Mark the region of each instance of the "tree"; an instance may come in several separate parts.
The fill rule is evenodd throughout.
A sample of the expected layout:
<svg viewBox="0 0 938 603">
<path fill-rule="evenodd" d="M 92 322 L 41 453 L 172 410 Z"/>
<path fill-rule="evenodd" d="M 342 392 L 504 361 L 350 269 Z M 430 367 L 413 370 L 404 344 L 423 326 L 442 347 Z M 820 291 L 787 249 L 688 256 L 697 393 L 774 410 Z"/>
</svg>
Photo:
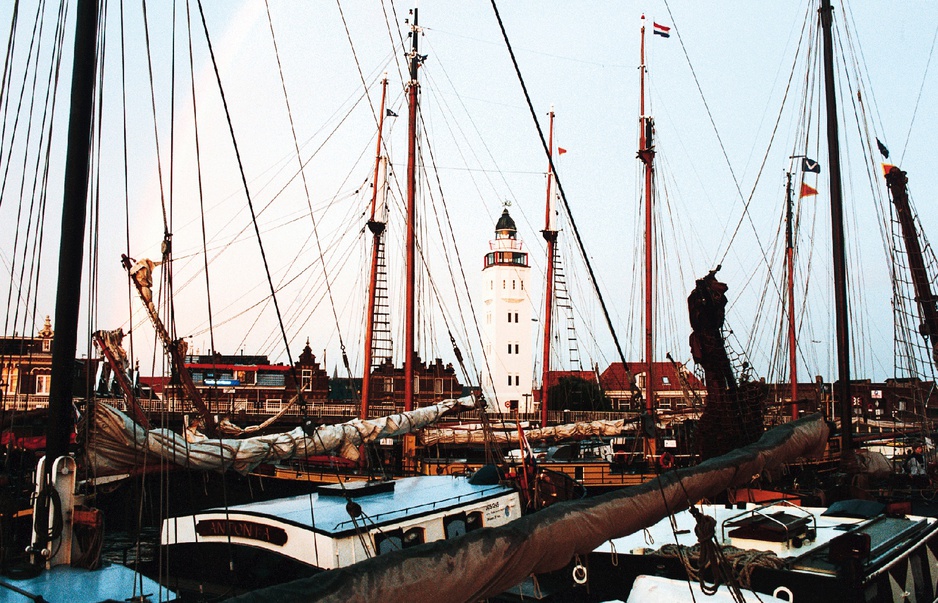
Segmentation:
<svg viewBox="0 0 938 603">
<path fill-rule="evenodd" d="M 548 395 L 549 410 L 594 411 L 608 411 L 612 410 L 610 401 L 604 394 L 597 383 L 575 376 L 564 376 L 559 379 L 557 384 L 549 388 Z"/>
</svg>

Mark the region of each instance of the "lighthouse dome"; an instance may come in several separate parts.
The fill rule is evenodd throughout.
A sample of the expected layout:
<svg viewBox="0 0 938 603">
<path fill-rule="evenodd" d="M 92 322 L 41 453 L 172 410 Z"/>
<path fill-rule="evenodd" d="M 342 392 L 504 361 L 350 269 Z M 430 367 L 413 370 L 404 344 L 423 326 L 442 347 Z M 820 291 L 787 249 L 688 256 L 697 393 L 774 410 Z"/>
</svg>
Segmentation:
<svg viewBox="0 0 938 603">
<path fill-rule="evenodd" d="M 496 224 L 496 233 L 504 231 L 508 231 L 508 234 L 513 236 L 517 231 L 516 225 L 509 213 L 507 207 L 503 212 Z"/>
</svg>

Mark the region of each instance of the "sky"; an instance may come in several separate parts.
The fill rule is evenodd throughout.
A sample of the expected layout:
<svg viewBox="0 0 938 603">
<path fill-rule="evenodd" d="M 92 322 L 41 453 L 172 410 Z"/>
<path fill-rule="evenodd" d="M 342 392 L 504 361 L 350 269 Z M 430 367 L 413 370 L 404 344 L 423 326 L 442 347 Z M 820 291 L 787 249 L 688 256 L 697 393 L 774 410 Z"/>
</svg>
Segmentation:
<svg viewBox="0 0 938 603">
<path fill-rule="evenodd" d="M 107 3 L 100 135 L 94 174 L 99 211 L 96 270 L 86 272 L 97 303 L 82 312 L 82 330 L 123 327 L 144 374 L 160 373 L 163 364 L 140 304 L 129 295 L 120 253 L 157 260 L 165 227 L 172 232 L 175 329 L 199 352 L 268 354 L 275 363 L 295 359 L 307 342 L 329 372 L 344 375 L 343 347 L 353 375 L 361 375 L 364 302 L 370 241 L 366 233 L 382 73 L 389 79 L 385 141 L 393 173 L 387 248 L 394 336 L 399 339 L 407 114 L 403 76 L 409 4 L 372 2 L 205 1 L 202 6 L 215 63 L 210 59 L 198 4 L 191 5 L 191 29 L 180 1 L 174 28 L 172 2 L 147 3 L 146 29 L 140 3 Z M 627 361 L 642 359 L 642 173 L 637 161 L 641 16 L 646 14 L 647 107 L 656 124 L 656 357 L 690 361 L 686 300 L 695 280 L 721 264 L 719 277 L 729 285 L 731 345 L 748 358 L 759 377 L 788 379 L 780 360 L 781 220 L 787 169 L 820 192 L 798 202 L 799 376 L 831 380 L 836 366 L 830 268 L 829 174 L 816 54 L 808 56 L 817 7 L 804 1 L 704 3 L 675 0 L 668 2 L 501 2 L 496 5 L 542 131 L 553 106 L 556 144 L 568 152 L 554 158 L 572 218 L 561 216 L 561 249 L 581 364 L 605 366 L 619 358 L 571 231 L 575 221 Z M 454 362 L 450 333 L 466 357 L 470 376 L 485 370 L 474 313 L 479 311 L 482 260 L 506 202 L 529 252 L 535 281 L 544 272 L 543 222 L 547 158 L 491 2 L 438 0 L 419 4 L 422 173 L 418 197 L 422 256 L 418 346 L 422 358 Z M 862 145 L 877 136 L 906 172 L 926 237 L 938 231 L 928 192 L 938 188 L 933 149 L 938 66 L 929 63 L 938 27 L 938 7 L 923 1 L 834 4 L 839 71 L 862 74 L 840 82 L 854 376 L 882 379 L 895 375 L 890 271 L 882 236 L 885 196 L 877 153 L 864 155 Z M 53 308 L 55 262 L 70 50 L 66 43 L 54 122 L 41 273 L 28 295 L 20 275 L 24 237 L 12 236 L 15 224 L 27 224 L 30 174 L 24 117 L 11 143 L 17 101 L 44 98 L 42 87 L 18 91 L 36 4 L 22 2 L 11 91 L 5 95 L 0 217 L 8 234 L 0 244 L 0 283 L 9 296 L 6 331 L 35 332 Z M 821 175 L 802 175 L 791 155 L 807 154 L 822 165 Z M 565 333 L 559 336 L 554 368 L 571 368 Z M 262 255 L 266 258 L 284 328 L 279 326 Z M 650 35 L 652 21 L 671 27 L 669 39 Z M 531 294 L 535 317 L 542 314 L 541 291 Z M 11 2 L 0 6 L 0 23 L 10 23 Z M 250 218 L 251 206 L 257 216 L 260 244 Z M 43 29 L 54 32 L 52 6 Z M 860 127 L 854 115 L 858 107 L 867 113 Z M 34 137 L 42 114 L 34 108 Z"/>
</svg>

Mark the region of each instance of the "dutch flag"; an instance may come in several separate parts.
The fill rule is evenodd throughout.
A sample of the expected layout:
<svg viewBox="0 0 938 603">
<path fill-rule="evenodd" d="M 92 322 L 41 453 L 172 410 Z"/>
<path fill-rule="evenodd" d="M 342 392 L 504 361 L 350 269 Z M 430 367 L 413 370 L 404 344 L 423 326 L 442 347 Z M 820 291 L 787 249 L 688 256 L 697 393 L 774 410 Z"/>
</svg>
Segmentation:
<svg viewBox="0 0 938 603">
<path fill-rule="evenodd" d="M 666 38 L 670 37 L 670 27 L 659 24 L 657 22 L 653 22 L 653 34 Z"/>
</svg>

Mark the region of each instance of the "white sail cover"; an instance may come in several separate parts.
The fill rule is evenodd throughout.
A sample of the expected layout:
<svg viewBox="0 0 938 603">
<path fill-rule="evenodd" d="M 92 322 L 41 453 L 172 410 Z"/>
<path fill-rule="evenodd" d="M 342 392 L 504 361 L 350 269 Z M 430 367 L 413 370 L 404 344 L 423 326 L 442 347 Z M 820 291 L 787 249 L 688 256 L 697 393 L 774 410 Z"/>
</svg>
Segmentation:
<svg viewBox="0 0 938 603">
<path fill-rule="evenodd" d="M 356 419 L 340 424 L 319 426 L 308 436 L 300 426 L 288 432 L 237 439 L 208 439 L 191 443 L 182 435 L 166 429 L 146 430 L 122 412 L 103 402 L 96 403 L 94 436 L 87 453 L 89 461 L 98 477 L 128 473 L 141 468 L 145 462 L 154 465 L 162 461 L 193 469 L 223 471 L 231 469 L 245 474 L 262 463 L 334 452 L 352 461 L 360 459 L 359 446 L 378 439 L 396 437 L 423 428 L 448 413 L 476 408 L 474 396 L 456 399 L 448 399 L 437 404 L 379 418 L 364 420 Z"/>
<path fill-rule="evenodd" d="M 576 439 L 597 436 L 611 437 L 619 435 L 635 422 L 627 423 L 622 419 L 616 420 L 598 420 L 523 430 L 525 437 L 529 442 L 540 441 L 554 441 Z M 423 430 L 418 438 L 425 447 L 440 444 L 484 444 L 487 438 L 484 430 L 477 427 L 467 428 L 452 427 L 448 428 L 436 428 Z M 517 443 L 518 437 L 517 429 L 500 431 L 494 429 L 487 439 L 501 444 Z"/>
</svg>

